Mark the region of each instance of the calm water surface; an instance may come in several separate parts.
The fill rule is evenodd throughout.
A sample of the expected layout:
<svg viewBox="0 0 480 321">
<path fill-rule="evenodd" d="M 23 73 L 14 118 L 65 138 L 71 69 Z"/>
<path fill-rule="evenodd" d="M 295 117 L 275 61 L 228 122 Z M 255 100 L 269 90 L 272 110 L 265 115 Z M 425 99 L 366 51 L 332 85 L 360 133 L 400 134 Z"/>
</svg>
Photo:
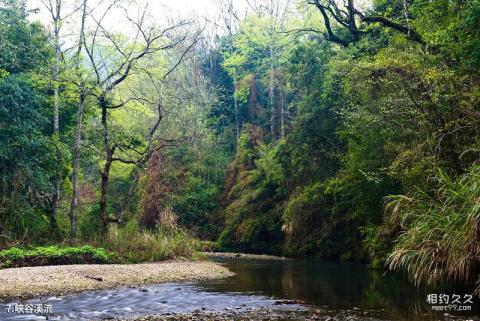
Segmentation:
<svg viewBox="0 0 480 321">
<path fill-rule="evenodd" d="M 417 290 L 398 276 L 383 275 L 362 265 L 345 263 L 321 262 L 313 262 L 294 260 L 283 261 L 234 258 L 229 259 L 215 258 L 214 260 L 234 271 L 236 275 L 227 279 L 190 283 L 170 283 L 137 288 L 127 288 L 86 292 L 59 297 L 39 298 L 21 304 L 52 304 L 53 313 L 48 320 L 100 320 L 108 318 L 146 314 L 182 312 L 190 312 L 199 309 L 218 311 L 229 309 L 266 308 L 273 309 L 320 309 L 333 315 L 346 310 L 357 316 L 367 315 L 374 316 L 380 320 L 405 321 L 444 320 L 480 320 L 477 316 L 479 311 L 478 298 L 474 298 L 475 303 L 471 312 L 447 315 L 443 313 L 432 313 L 431 307 L 426 301 L 426 293 L 459 293 L 463 295 L 465 291 L 459 292 Z M 46 320 L 44 316 L 8 314 L 5 306 L 0 312 L 0 320 Z M 301 300 L 304 304 L 277 305 L 278 300 Z"/>
<path fill-rule="evenodd" d="M 432 312 L 432 306 L 427 303 L 427 294 L 462 294 L 471 293 L 463 290 L 429 289 L 417 289 L 399 275 L 387 274 L 373 270 L 364 265 L 360 264 L 341 262 L 317 262 L 297 260 L 277 261 L 270 261 L 246 259 L 228 259 L 214 258 L 218 262 L 223 264 L 236 273 L 235 277 L 225 280 L 210 281 L 202 284 L 202 287 L 211 291 L 226 292 L 255 293 L 280 298 L 301 300 L 313 305 L 333 310 L 352 310 L 372 313 L 388 320 L 444 320 L 451 319 L 480 320 L 480 303 L 478 297 L 473 297 L 474 305 L 469 313 L 448 312 L 451 316 L 445 315 L 445 312 Z"/>
</svg>

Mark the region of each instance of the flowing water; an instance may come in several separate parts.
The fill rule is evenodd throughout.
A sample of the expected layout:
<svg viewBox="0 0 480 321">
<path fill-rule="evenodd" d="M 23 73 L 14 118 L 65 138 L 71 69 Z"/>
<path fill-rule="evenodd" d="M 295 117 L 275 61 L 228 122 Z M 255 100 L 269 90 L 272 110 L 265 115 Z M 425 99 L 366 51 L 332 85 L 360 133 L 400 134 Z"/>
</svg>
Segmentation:
<svg viewBox="0 0 480 321">
<path fill-rule="evenodd" d="M 172 283 L 133 288 L 93 291 L 59 297 L 49 297 L 20 302 L 24 304 L 48 304 L 52 306 L 53 313 L 49 316 L 49 320 L 101 320 L 115 317 L 162 313 L 189 312 L 199 309 L 218 311 L 229 309 L 267 308 L 272 309 L 319 309 L 335 315 L 348 310 L 354 316 L 370 315 L 382 320 L 404 321 L 443 320 L 480 320 L 474 316 L 479 314 L 478 298 L 473 298 L 472 311 L 460 313 L 450 312 L 432 312 L 432 305 L 427 302 L 427 290 L 418 290 L 398 276 L 384 275 L 359 264 L 324 262 L 314 262 L 295 260 L 262 260 L 235 258 L 214 258 L 218 263 L 223 264 L 236 273 L 235 276 L 220 280 L 186 283 Z M 0 320 L 45 320 L 45 316 L 8 313 L 5 307 L 0 313 Z M 286 300 L 294 300 L 293 304 L 282 304 Z M 440 295 L 443 291 L 438 290 L 430 293 Z M 453 292 L 444 292 L 451 297 Z M 458 292 L 463 297 L 465 293 Z"/>
</svg>

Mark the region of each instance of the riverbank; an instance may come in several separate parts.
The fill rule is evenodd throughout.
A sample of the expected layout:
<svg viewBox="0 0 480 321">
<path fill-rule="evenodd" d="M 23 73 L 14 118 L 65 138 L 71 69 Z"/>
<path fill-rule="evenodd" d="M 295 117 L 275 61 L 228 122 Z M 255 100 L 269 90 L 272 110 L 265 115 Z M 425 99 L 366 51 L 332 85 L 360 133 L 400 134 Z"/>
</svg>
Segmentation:
<svg viewBox="0 0 480 321">
<path fill-rule="evenodd" d="M 203 252 L 207 257 L 216 258 L 237 258 L 250 259 L 271 260 L 281 260 L 279 261 L 291 260 L 290 258 L 271 255 L 259 254 L 234 253 L 232 252 Z"/>
<path fill-rule="evenodd" d="M 115 321 L 233 321 L 231 320 L 240 321 L 310 321 L 314 320 L 323 321 L 381 321 L 382 319 L 374 316 L 358 315 L 349 311 L 338 311 L 334 314 L 326 313 L 322 310 L 317 309 L 299 310 L 275 309 L 246 309 L 244 310 L 231 310 L 220 312 L 216 312 L 199 310 L 189 313 L 169 313 L 165 314 L 130 318 L 115 319 Z"/>
<path fill-rule="evenodd" d="M 214 312 L 198 310 L 191 313 L 169 313 L 160 315 L 148 316 L 144 316 L 133 318 L 114 319 L 114 321 L 314 321 L 383 321 L 392 320 L 382 317 L 381 315 L 359 314 L 349 310 L 330 312 L 314 309 L 301 311 L 291 310 L 258 309 L 256 310 L 234 311 Z M 457 321 L 478 321 L 478 317 L 460 316 L 455 316 L 447 314 L 430 320 Z"/>
<path fill-rule="evenodd" d="M 91 290 L 107 289 L 130 286 L 138 286 L 158 283 L 215 279 L 231 276 L 233 273 L 226 268 L 212 262 L 204 261 L 166 261 L 165 262 L 140 264 L 74 265 L 30 267 L 3 269 L 0 274 L 0 301 L 5 301 L 19 299 L 25 299 L 44 296 L 61 295 Z"/>
</svg>

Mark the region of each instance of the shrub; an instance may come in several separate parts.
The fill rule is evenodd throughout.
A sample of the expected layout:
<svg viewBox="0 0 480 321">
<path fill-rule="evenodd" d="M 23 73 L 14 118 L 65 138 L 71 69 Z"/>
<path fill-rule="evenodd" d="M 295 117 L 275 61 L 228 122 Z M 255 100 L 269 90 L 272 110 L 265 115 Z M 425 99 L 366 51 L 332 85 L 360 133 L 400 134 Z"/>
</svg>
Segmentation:
<svg viewBox="0 0 480 321">
<path fill-rule="evenodd" d="M 37 266 L 56 265 L 79 264 L 103 264 L 117 262 L 118 258 L 114 254 L 106 252 L 103 248 L 96 248 L 86 245 L 81 247 L 70 247 L 62 248 L 55 246 L 28 248 L 19 248 L 15 247 L 0 251 L 0 263 L 2 268 L 13 267 Z"/>
<path fill-rule="evenodd" d="M 200 247 L 200 243 L 186 232 L 180 229 L 172 230 L 158 229 L 152 232 L 140 229 L 137 221 L 132 220 L 124 228 L 112 228 L 109 233 L 106 239 L 103 243 L 106 248 L 117 253 L 123 258 L 132 263 L 143 262 L 150 262 L 180 258 L 191 258 Z"/>
</svg>

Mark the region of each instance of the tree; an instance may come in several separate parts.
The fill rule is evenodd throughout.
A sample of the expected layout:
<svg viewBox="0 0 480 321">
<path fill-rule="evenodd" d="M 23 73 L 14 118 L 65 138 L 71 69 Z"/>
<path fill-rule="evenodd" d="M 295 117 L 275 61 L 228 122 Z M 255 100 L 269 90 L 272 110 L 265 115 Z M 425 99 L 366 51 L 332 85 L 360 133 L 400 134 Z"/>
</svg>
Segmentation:
<svg viewBox="0 0 480 321">
<path fill-rule="evenodd" d="M 87 86 L 87 82 L 84 74 L 82 71 L 82 52 L 84 43 L 85 23 L 87 16 L 87 0 L 82 0 L 79 35 L 76 53 L 73 59 L 78 91 L 78 100 L 74 138 L 73 145 L 73 166 L 71 182 L 72 180 L 72 193 L 69 213 L 70 223 L 70 241 L 72 244 L 76 243 L 77 237 L 78 198 L 78 178 L 80 163 L 80 149 L 82 130 L 82 124 L 86 99 L 90 90 Z"/>
<path fill-rule="evenodd" d="M 53 44 L 54 50 L 52 70 L 53 100 L 53 139 L 56 145 L 56 158 L 55 183 L 55 188 L 52 200 L 52 205 L 49 212 L 52 231 L 56 234 L 58 234 L 58 225 L 56 219 L 60 200 L 62 175 L 61 171 L 62 165 L 62 156 L 60 148 L 59 116 L 60 94 L 60 78 L 61 56 L 60 34 L 63 17 L 61 16 L 62 4 L 62 0 L 55 0 L 54 4 L 52 0 L 44 0 L 43 3 L 51 15 L 53 31 Z"/>
<path fill-rule="evenodd" d="M 0 0 L 0 69 L 13 74 L 35 70 L 42 66 L 44 67 L 49 65 L 49 58 L 51 57 L 52 49 L 48 44 L 48 38 L 42 26 L 38 23 L 30 23 L 28 20 L 28 13 L 26 9 L 25 1 L 9 0 Z"/>
<path fill-rule="evenodd" d="M 187 23 L 182 21 L 161 29 L 154 26 L 148 25 L 147 17 L 148 7 L 144 7 L 135 19 L 130 18 L 127 9 L 123 8 L 113 0 L 98 19 L 91 14 L 95 27 L 91 34 L 84 38 L 86 52 L 94 75 L 96 90 L 95 94 L 98 105 L 101 111 L 101 118 L 104 154 L 104 165 L 100 172 L 101 178 L 101 184 L 99 206 L 99 214 L 103 232 L 107 232 L 108 222 L 118 222 L 118 217 L 112 217 L 107 214 L 108 189 L 111 166 L 113 162 L 120 162 L 128 164 L 135 164 L 135 161 L 115 156 L 115 152 L 122 148 L 133 149 L 133 146 L 126 145 L 122 146 L 112 140 L 109 124 L 109 111 L 124 107 L 127 103 L 135 98 L 131 97 L 121 101 L 115 101 L 115 90 L 130 76 L 134 73 L 139 62 L 159 52 L 171 50 L 183 42 L 187 38 L 182 34 L 175 34 Z M 125 12 L 127 20 L 135 30 L 135 36 L 131 41 L 127 41 L 120 36 L 112 33 L 103 25 L 103 20 L 110 10 L 115 7 Z M 100 43 L 99 39 L 100 34 L 107 41 L 109 45 Z"/>
<path fill-rule="evenodd" d="M 308 4 L 313 5 L 319 10 L 323 18 L 325 28 L 324 37 L 328 40 L 346 47 L 350 44 L 359 42 L 363 35 L 370 33 L 373 29 L 368 26 L 374 24 L 379 24 L 385 27 L 390 28 L 405 35 L 409 39 L 422 44 L 425 43 L 422 37 L 408 22 L 408 9 L 406 4 L 406 0 L 403 0 L 405 5 L 405 11 L 406 25 L 392 20 L 384 16 L 369 13 L 360 7 L 356 5 L 354 0 L 349 0 L 341 4 L 336 0 L 307 0 Z M 340 31 L 335 31 L 337 25 Z M 342 35 L 346 30 L 346 36 Z"/>
<path fill-rule="evenodd" d="M 235 101 L 237 119 L 242 119 L 260 126 L 267 126 L 272 138 L 280 137 L 285 138 L 287 118 L 287 90 L 288 86 L 282 70 L 286 64 L 288 52 L 291 48 L 293 37 L 285 31 L 288 23 L 287 18 L 290 8 L 290 1 L 269 2 L 268 6 L 256 8 L 254 12 L 243 21 L 238 34 L 231 38 L 231 48 L 225 49 L 223 66 L 235 83 Z M 268 103 L 264 104 L 264 97 L 268 97 Z M 268 112 L 264 112 L 263 108 L 268 108 Z M 241 108 L 245 103 L 247 108 Z"/>
<path fill-rule="evenodd" d="M 24 1 L 0 1 L 0 89 L 1 93 L 0 106 L 0 134 L 2 143 L 0 150 L 0 186 L 0 231 L 2 238 L 38 237 L 48 232 L 41 216 L 51 203 L 52 188 L 50 184 L 51 164 L 48 160 L 52 155 L 48 142 L 46 99 L 48 91 L 42 79 L 45 71 L 49 68 L 49 63 L 53 50 L 48 44 L 48 37 L 41 24 L 29 22 Z"/>
<path fill-rule="evenodd" d="M 14 74 L 0 79 L 0 138 L 2 142 L 0 150 L 0 196 L 0 232 L 3 238 L 29 236 L 47 231 L 42 229 L 41 219 L 35 211 L 48 209 L 50 196 L 52 192 L 49 177 L 52 168 L 48 158 L 53 154 L 48 142 L 48 136 L 44 129 L 48 123 L 44 114 L 45 98 L 37 89 L 33 81 L 28 75 L 20 74 Z"/>
</svg>

